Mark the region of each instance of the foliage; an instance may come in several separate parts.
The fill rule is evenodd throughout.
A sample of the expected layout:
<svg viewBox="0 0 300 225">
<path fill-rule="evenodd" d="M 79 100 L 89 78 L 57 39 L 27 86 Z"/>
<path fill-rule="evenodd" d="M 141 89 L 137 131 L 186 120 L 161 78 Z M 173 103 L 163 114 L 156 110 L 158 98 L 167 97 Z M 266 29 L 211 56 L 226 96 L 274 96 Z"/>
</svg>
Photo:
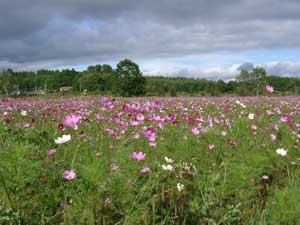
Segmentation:
<svg viewBox="0 0 300 225">
<path fill-rule="evenodd" d="M 0 92 L 4 95 L 33 95 L 37 94 L 58 92 L 61 87 L 72 87 L 74 93 L 90 92 L 108 95 L 115 94 L 113 95 L 132 96 L 178 96 L 182 95 L 189 96 L 213 96 L 232 95 L 249 96 L 266 95 L 264 87 L 267 84 L 274 86 L 276 95 L 298 95 L 300 91 L 300 78 L 292 77 L 282 77 L 267 75 L 265 70 L 259 66 L 250 71 L 242 70 L 235 80 L 226 82 L 222 80 L 211 80 L 196 78 L 173 77 L 153 76 L 143 76 L 137 64 L 128 59 L 120 61 L 116 69 L 106 64 L 90 66 L 85 70 L 80 72 L 73 69 L 55 70 L 40 70 L 36 72 L 25 72 L 27 71 L 16 72 L 10 69 L 3 71 L 0 75 Z"/>
<path fill-rule="evenodd" d="M 126 96 L 140 96 L 145 94 L 145 83 L 146 81 L 144 77 L 143 77 L 138 65 L 132 61 L 128 59 L 124 59 L 117 64 L 117 67 L 115 71 L 114 84 L 114 91 L 117 95 Z"/>
</svg>

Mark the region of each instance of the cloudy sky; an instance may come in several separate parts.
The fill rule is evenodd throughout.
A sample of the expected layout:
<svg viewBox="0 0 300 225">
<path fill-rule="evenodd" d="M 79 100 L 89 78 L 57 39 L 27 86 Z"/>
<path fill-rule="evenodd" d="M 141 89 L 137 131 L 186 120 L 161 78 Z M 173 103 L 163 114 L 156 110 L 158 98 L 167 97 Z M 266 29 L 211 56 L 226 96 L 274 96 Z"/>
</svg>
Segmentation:
<svg viewBox="0 0 300 225">
<path fill-rule="evenodd" d="M 85 69 L 87 65 L 107 63 L 113 65 L 123 58 L 130 58 L 139 64 L 144 74 L 157 75 L 197 77 L 203 77 L 211 79 L 232 79 L 241 68 L 249 68 L 253 65 L 260 65 L 265 67 L 270 74 L 288 76 L 300 76 L 300 0 L 294 0 L 146 0 L 0 0 L 0 68 L 10 67 L 16 70 L 36 70 L 42 68 L 74 68 L 80 70 Z"/>
</svg>

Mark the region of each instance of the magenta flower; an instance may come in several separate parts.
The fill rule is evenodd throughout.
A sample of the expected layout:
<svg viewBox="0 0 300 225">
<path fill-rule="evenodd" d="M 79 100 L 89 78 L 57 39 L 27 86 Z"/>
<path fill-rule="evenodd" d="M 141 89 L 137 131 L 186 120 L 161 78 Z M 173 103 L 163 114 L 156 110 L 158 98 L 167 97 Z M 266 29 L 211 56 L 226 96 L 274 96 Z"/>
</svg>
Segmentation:
<svg viewBox="0 0 300 225">
<path fill-rule="evenodd" d="M 283 115 L 280 119 L 281 122 L 284 122 L 291 123 L 292 120 L 291 120 L 290 116 L 286 114 L 287 115 Z"/>
<path fill-rule="evenodd" d="M 75 179 L 76 176 L 76 172 L 73 170 L 68 171 L 68 170 L 64 172 L 63 176 L 65 180 L 70 181 L 74 179 Z"/>
<path fill-rule="evenodd" d="M 134 151 L 133 153 L 132 151 L 131 157 L 133 160 L 142 161 L 145 159 L 146 154 L 142 152 L 138 152 L 138 153 Z"/>
<path fill-rule="evenodd" d="M 73 128 L 75 130 L 79 129 L 78 128 L 78 124 L 80 123 L 81 117 L 79 116 L 73 115 L 69 115 L 63 118 L 63 123 L 67 126 Z"/>
<path fill-rule="evenodd" d="M 154 128 L 150 127 L 146 128 L 144 131 L 144 135 L 148 140 L 150 142 L 155 142 L 156 137 L 156 133 Z"/>
<path fill-rule="evenodd" d="M 265 175 L 264 175 L 260 178 L 265 181 L 269 180 L 269 176 Z"/>
<path fill-rule="evenodd" d="M 59 130 L 64 131 L 65 129 L 64 125 L 63 124 L 59 124 L 58 127 Z"/>
<path fill-rule="evenodd" d="M 108 135 L 113 137 L 117 135 L 116 134 L 114 130 L 110 129 L 106 129 Z"/>
<path fill-rule="evenodd" d="M 232 146 L 235 146 L 239 143 L 235 140 L 230 140 L 229 139 L 228 144 Z"/>
<path fill-rule="evenodd" d="M 47 154 L 49 155 L 53 155 L 56 154 L 56 150 L 55 149 L 52 149 L 48 150 Z"/>
<path fill-rule="evenodd" d="M 266 85 L 266 91 L 269 93 L 273 93 L 274 92 L 274 88 L 270 85 Z"/>
</svg>

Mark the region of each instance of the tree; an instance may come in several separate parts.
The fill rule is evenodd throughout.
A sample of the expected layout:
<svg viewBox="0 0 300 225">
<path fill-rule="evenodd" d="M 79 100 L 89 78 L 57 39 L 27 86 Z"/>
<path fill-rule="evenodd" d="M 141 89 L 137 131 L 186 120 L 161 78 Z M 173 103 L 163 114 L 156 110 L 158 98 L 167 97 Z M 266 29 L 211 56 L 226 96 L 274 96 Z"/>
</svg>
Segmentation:
<svg viewBox="0 0 300 225">
<path fill-rule="evenodd" d="M 114 93 L 123 96 L 139 96 L 145 94 L 145 89 L 146 81 L 141 72 L 138 65 L 132 61 L 128 59 L 124 59 L 117 64 L 117 67 L 115 71 L 114 80 Z"/>
<path fill-rule="evenodd" d="M 13 92 L 15 88 L 16 84 L 15 74 L 12 69 L 8 69 L 4 71 L 3 70 L 0 82 L 3 90 L 5 93 L 7 95 Z"/>
<path fill-rule="evenodd" d="M 248 71 L 244 70 L 242 70 L 240 74 L 236 77 L 236 80 L 239 81 L 239 94 L 244 95 L 249 95 L 254 88 L 256 90 L 256 94 L 258 97 L 258 94 L 263 92 L 264 90 L 264 86 L 266 85 L 267 75 L 267 74 L 264 68 L 260 67 L 256 67 L 249 73 Z"/>
<path fill-rule="evenodd" d="M 250 75 L 251 76 L 251 80 L 256 84 L 256 93 L 257 97 L 260 91 L 264 90 L 264 86 L 266 85 L 266 80 L 267 74 L 264 68 L 260 67 L 255 67 Z"/>
<path fill-rule="evenodd" d="M 106 74 L 110 74 L 114 71 L 113 70 L 111 66 L 107 64 L 103 64 L 101 69 L 102 73 Z"/>
</svg>

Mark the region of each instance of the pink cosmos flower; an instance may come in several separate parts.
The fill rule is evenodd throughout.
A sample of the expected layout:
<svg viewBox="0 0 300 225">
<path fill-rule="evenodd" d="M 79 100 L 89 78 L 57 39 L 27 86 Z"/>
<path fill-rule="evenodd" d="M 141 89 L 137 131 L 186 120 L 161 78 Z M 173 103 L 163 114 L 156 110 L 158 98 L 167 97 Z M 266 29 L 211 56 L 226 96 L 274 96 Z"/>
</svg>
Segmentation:
<svg viewBox="0 0 300 225">
<path fill-rule="evenodd" d="M 144 166 L 140 169 L 140 173 L 145 174 L 152 172 L 151 171 L 150 167 L 146 165 Z"/>
<path fill-rule="evenodd" d="M 264 143 L 259 146 L 262 148 L 266 148 L 268 146 Z"/>
<path fill-rule="evenodd" d="M 191 129 L 191 131 L 193 134 L 194 135 L 198 135 L 200 132 L 198 128 L 196 127 L 195 127 Z"/>
<path fill-rule="evenodd" d="M 270 85 L 266 85 L 266 91 L 269 93 L 273 93 L 274 92 L 274 88 Z"/>
<path fill-rule="evenodd" d="M 280 119 L 281 122 L 286 122 L 290 123 L 291 121 L 291 120 L 290 116 L 286 114 L 287 115 L 283 115 Z"/>
<path fill-rule="evenodd" d="M 136 115 L 136 120 L 141 121 L 145 120 L 144 119 L 144 115 L 140 114 Z"/>
<path fill-rule="evenodd" d="M 136 140 L 140 138 L 140 134 L 139 133 L 135 133 L 133 136 L 133 139 L 137 139 Z"/>
<path fill-rule="evenodd" d="M 274 134 L 270 134 L 270 137 L 272 141 L 275 141 L 276 139 L 276 135 Z"/>
<path fill-rule="evenodd" d="M 133 160 L 142 161 L 145 159 L 146 154 L 142 152 L 138 152 L 138 153 L 134 151 L 133 153 L 132 151 L 131 157 Z"/>
<path fill-rule="evenodd" d="M 269 176 L 265 175 L 264 175 L 260 178 L 265 181 L 269 180 Z"/>
<path fill-rule="evenodd" d="M 109 206 L 107 205 L 111 204 L 111 199 L 108 197 L 107 196 L 104 200 L 104 206 Z"/>
<path fill-rule="evenodd" d="M 76 172 L 73 170 L 68 171 L 68 170 L 64 172 L 63 176 L 65 180 L 70 181 L 74 179 L 75 179 L 76 176 Z"/>
<path fill-rule="evenodd" d="M 213 150 L 215 147 L 215 145 L 213 144 L 208 144 L 208 148 L 209 150 Z"/>
<path fill-rule="evenodd" d="M 255 131 L 257 130 L 257 126 L 254 124 L 252 124 L 251 127 L 252 130 Z"/>
<path fill-rule="evenodd" d="M 52 149 L 48 150 L 47 154 L 49 155 L 53 155 L 56 154 L 56 150 L 55 149 Z"/>
<path fill-rule="evenodd" d="M 97 120 L 104 120 L 105 118 L 105 116 L 103 114 L 99 113 L 100 114 L 96 114 L 96 116 L 95 116 Z"/>
<path fill-rule="evenodd" d="M 67 116 L 63 118 L 63 123 L 67 126 L 73 128 L 75 130 L 79 129 L 78 128 L 78 124 L 80 123 L 81 118 L 80 116 L 72 115 L 67 115 Z"/>
<path fill-rule="evenodd" d="M 111 136 L 116 136 L 116 134 L 114 130 L 110 129 L 106 129 L 108 135 Z"/>
<path fill-rule="evenodd" d="M 156 142 L 154 141 L 150 141 L 149 144 L 150 147 L 152 147 L 156 148 L 157 146 Z"/>
<path fill-rule="evenodd" d="M 146 128 L 144 131 L 144 135 L 148 140 L 150 142 L 155 142 L 156 137 L 156 133 L 154 128 L 150 127 Z"/>
</svg>

